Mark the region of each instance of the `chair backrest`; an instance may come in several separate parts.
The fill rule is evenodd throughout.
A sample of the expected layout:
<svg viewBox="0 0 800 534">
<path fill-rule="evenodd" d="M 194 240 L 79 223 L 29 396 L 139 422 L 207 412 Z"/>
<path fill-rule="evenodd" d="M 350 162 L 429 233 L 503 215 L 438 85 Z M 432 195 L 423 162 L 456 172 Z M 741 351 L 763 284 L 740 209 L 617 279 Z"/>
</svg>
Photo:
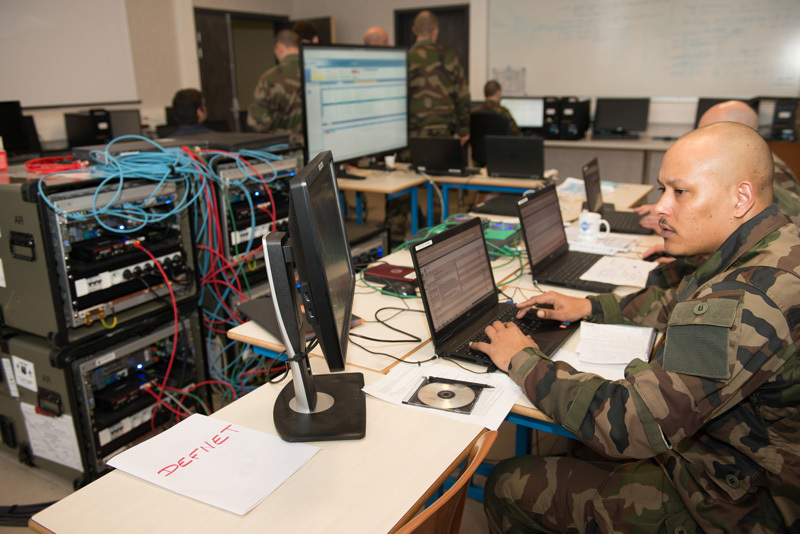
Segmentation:
<svg viewBox="0 0 800 534">
<path fill-rule="evenodd" d="M 477 468 L 486 457 L 498 435 L 498 431 L 487 431 L 476 441 L 465 462 L 462 471 L 454 485 L 449 488 L 444 494 L 431 505 L 410 520 L 398 530 L 396 534 L 458 534 L 460 530 L 467 493 L 471 479 Z"/>
<path fill-rule="evenodd" d="M 472 147 L 472 158 L 478 166 L 485 166 L 485 146 L 484 137 L 487 135 L 509 135 L 510 123 L 507 117 L 503 114 L 492 111 L 477 111 L 470 114 L 470 143 Z"/>
</svg>

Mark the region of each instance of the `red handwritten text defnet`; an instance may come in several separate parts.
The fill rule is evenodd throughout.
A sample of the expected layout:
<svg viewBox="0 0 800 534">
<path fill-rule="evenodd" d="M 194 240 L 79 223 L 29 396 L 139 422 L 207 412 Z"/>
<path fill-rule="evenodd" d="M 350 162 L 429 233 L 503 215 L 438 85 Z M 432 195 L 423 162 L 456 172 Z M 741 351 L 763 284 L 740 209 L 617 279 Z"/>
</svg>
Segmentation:
<svg viewBox="0 0 800 534">
<path fill-rule="evenodd" d="M 185 456 L 178 459 L 176 463 L 168 465 L 159 470 L 156 474 L 167 477 L 176 472 L 180 468 L 186 468 L 196 460 L 200 461 L 208 454 L 212 453 L 215 449 L 227 441 L 230 436 L 226 435 L 223 438 L 223 434 L 230 433 L 236 433 L 240 432 L 234 429 L 230 423 L 218 433 L 195 448 Z"/>
</svg>

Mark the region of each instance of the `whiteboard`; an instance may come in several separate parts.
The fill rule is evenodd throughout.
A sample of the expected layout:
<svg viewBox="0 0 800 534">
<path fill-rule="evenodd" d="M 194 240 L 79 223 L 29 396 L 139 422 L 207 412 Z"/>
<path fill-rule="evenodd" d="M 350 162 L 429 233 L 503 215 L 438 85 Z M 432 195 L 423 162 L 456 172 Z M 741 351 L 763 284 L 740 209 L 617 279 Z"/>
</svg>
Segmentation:
<svg viewBox="0 0 800 534">
<path fill-rule="evenodd" d="M 0 0 L 0 71 L 2 78 L 0 85 L 0 101 L 17 100 L 25 107 L 126 102 L 138 100 L 124 0 Z"/>
<path fill-rule="evenodd" d="M 800 0 L 489 0 L 488 59 L 488 78 L 498 72 L 524 79 L 524 92 L 529 95 L 651 97 L 705 97 L 800 96 Z"/>
</svg>

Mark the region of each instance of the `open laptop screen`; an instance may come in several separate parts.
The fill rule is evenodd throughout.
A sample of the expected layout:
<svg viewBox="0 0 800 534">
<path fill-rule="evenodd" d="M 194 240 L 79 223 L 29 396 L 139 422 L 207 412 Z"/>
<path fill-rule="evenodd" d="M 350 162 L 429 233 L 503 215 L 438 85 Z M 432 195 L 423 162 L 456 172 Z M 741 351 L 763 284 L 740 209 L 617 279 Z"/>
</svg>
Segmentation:
<svg viewBox="0 0 800 534">
<path fill-rule="evenodd" d="M 587 206 L 590 211 L 598 213 L 602 212 L 603 202 L 601 191 L 601 185 L 599 173 L 599 167 L 597 159 L 593 159 L 582 168 L 583 177 L 587 200 Z"/>
<path fill-rule="evenodd" d="M 461 317 L 477 304 L 489 297 L 496 295 L 496 290 L 486 250 L 481 224 L 470 224 L 466 231 L 456 233 L 444 241 L 423 243 L 415 247 L 420 279 L 419 283 L 423 286 L 426 303 L 435 332 L 439 332 L 453 321 Z"/>
<path fill-rule="evenodd" d="M 523 227 L 531 267 L 537 265 L 543 260 L 554 254 L 562 248 L 567 249 L 568 245 L 555 188 L 551 186 L 533 193 L 519 200 L 520 221 Z"/>
</svg>

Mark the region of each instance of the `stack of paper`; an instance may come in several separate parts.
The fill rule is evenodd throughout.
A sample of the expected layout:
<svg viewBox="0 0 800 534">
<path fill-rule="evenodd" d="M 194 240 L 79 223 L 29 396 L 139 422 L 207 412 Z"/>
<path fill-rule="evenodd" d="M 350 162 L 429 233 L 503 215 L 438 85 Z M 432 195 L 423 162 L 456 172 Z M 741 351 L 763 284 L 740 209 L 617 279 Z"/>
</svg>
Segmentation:
<svg viewBox="0 0 800 534">
<path fill-rule="evenodd" d="M 577 351 L 582 362 L 593 364 L 618 365 L 626 365 L 632 360 L 636 358 L 648 361 L 655 340 L 656 332 L 654 328 L 624 325 L 611 325 L 582 322 L 580 328 L 580 340 Z"/>
</svg>

